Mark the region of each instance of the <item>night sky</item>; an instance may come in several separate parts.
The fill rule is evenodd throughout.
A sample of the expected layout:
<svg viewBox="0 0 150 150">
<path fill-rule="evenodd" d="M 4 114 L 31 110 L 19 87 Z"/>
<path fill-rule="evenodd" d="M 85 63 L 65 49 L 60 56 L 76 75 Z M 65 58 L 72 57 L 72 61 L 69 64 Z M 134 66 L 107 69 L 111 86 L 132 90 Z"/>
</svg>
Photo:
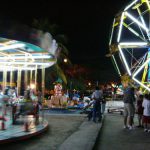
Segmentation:
<svg viewBox="0 0 150 150">
<path fill-rule="evenodd" d="M 108 0 L 106 5 L 106 0 L 99 0 L 99 2 L 89 1 L 75 1 L 77 2 L 70 1 L 56 0 L 50 1 L 43 0 L 39 0 L 35 2 L 30 1 L 30 3 L 26 1 L 19 1 L 18 3 L 12 2 L 6 4 L 0 5 L 0 16 L 6 18 L 15 19 L 22 22 L 26 24 L 30 24 L 34 18 L 49 18 L 50 22 L 55 23 L 59 25 L 60 31 L 68 37 L 68 43 L 66 46 L 69 51 L 71 61 L 76 64 L 85 64 L 93 68 L 94 78 L 99 78 L 96 80 L 102 81 L 104 80 L 109 81 L 112 79 L 117 79 L 117 75 L 112 65 L 110 58 L 106 58 L 105 56 L 108 52 L 108 48 L 109 36 L 114 16 L 120 11 L 120 9 L 125 7 L 131 0 Z"/>
</svg>

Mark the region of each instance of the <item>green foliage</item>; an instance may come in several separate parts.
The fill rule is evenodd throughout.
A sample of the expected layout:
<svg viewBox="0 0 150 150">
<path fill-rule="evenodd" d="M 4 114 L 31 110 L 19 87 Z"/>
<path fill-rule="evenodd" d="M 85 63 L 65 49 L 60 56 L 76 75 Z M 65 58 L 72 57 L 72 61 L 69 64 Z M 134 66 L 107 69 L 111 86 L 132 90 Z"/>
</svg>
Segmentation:
<svg viewBox="0 0 150 150">
<path fill-rule="evenodd" d="M 68 54 L 69 54 L 68 50 L 64 44 L 65 44 L 69 41 L 68 40 L 64 34 L 60 34 L 60 32 L 58 35 L 59 29 L 58 31 L 59 27 L 57 24 L 53 24 L 46 18 L 42 19 L 39 19 L 41 20 L 35 19 L 34 18 L 32 25 L 33 27 L 41 30 L 45 32 L 49 32 L 57 42 L 58 43 L 58 47 L 60 50 L 59 57 L 58 55 L 57 63 L 51 67 L 49 68 L 51 69 L 47 69 L 46 78 L 46 82 L 48 82 L 48 84 L 49 84 L 55 81 L 58 77 L 62 79 L 64 84 L 66 85 L 67 83 L 67 78 L 65 74 L 63 69 L 65 68 L 62 69 L 63 65 L 64 61 L 63 63 L 64 58 L 66 58 L 68 60 L 67 65 L 71 64 L 70 59 L 69 61 Z M 51 82 L 48 81 L 51 80 Z"/>
</svg>

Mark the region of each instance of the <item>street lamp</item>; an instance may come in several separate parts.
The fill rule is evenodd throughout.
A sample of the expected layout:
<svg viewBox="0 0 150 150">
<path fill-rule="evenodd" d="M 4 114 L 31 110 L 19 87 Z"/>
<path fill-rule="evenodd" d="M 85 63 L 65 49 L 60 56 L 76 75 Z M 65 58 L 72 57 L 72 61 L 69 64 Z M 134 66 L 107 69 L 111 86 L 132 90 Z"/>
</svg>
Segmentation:
<svg viewBox="0 0 150 150">
<path fill-rule="evenodd" d="M 88 85 L 91 86 L 91 82 L 89 82 Z"/>
<path fill-rule="evenodd" d="M 91 82 L 88 82 L 89 93 L 91 93 Z"/>
<path fill-rule="evenodd" d="M 68 61 L 65 57 L 64 62 L 64 63 L 68 63 L 66 62 Z"/>
</svg>

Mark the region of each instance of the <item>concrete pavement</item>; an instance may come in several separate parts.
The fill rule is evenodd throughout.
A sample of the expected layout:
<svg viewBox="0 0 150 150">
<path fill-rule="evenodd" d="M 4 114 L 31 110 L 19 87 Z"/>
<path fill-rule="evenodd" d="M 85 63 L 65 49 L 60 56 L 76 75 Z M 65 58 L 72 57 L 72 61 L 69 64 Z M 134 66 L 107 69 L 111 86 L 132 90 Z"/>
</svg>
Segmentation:
<svg viewBox="0 0 150 150">
<path fill-rule="evenodd" d="M 70 136 L 60 145 L 59 150 L 92 150 L 94 146 L 98 136 L 100 130 L 102 126 L 103 119 L 102 118 L 102 122 L 99 122 L 95 123 L 92 121 L 85 120 L 81 125 L 77 131 L 75 132 Z"/>
<path fill-rule="evenodd" d="M 149 150 L 150 148 L 150 133 L 144 132 L 144 129 L 142 128 L 136 128 L 132 130 L 127 129 L 123 129 L 123 115 L 121 115 L 118 113 L 113 113 L 111 114 L 107 114 L 105 115 L 105 119 L 103 125 L 103 129 L 102 127 L 101 133 L 97 140 L 96 147 L 95 146 L 94 150 Z M 134 119 L 135 125 L 138 125 L 137 115 Z"/>
</svg>

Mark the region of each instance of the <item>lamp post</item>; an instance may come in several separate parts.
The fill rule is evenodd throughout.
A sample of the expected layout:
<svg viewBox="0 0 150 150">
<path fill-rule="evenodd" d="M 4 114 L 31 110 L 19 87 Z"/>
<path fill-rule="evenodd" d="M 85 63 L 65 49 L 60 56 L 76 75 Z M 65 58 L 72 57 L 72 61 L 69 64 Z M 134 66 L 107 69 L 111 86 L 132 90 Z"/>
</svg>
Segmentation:
<svg viewBox="0 0 150 150">
<path fill-rule="evenodd" d="M 68 62 L 67 58 L 64 58 L 63 62 L 64 60 L 64 63 L 66 63 Z"/>
<path fill-rule="evenodd" d="M 88 82 L 89 92 L 90 94 L 91 92 L 91 82 Z"/>
</svg>

